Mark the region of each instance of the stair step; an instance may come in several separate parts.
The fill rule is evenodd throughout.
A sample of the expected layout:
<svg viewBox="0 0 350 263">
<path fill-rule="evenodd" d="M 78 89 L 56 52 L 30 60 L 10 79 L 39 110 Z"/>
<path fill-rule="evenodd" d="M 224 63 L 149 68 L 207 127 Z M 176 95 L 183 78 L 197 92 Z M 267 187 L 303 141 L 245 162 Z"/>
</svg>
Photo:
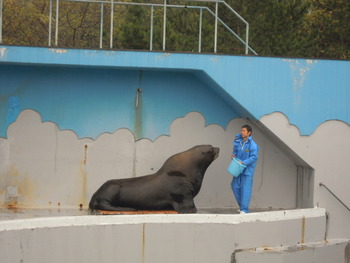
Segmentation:
<svg viewBox="0 0 350 263">
<path fill-rule="evenodd" d="M 328 262 L 346 263 L 350 262 L 350 239 L 332 239 L 332 240 L 307 243 L 275 247 L 264 247 L 240 250 L 236 250 L 232 255 L 232 263 L 290 263 L 294 262 L 303 263 L 330 263 Z"/>
</svg>

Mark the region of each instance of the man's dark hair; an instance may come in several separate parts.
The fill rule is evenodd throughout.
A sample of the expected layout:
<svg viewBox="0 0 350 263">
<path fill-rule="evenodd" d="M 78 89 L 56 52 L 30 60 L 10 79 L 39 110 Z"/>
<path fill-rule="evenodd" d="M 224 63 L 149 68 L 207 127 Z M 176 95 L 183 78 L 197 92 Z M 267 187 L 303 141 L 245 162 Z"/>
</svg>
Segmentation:
<svg viewBox="0 0 350 263">
<path fill-rule="evenodd" d="M 248 125 L 244 125 L 243 124 L 242 129 L 245 128 L 247 129 L 247 131 L 252 133 L 252 127 Z"/>
</svg>

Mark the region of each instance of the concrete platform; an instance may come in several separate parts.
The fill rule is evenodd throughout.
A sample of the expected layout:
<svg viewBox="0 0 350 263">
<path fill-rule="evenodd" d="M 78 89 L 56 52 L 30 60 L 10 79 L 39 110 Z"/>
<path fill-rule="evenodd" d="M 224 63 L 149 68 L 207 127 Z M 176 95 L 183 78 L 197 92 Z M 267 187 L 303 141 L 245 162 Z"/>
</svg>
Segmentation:
<svg viewBox="0 0 350 263">
<path fill-rule="evenodd" d="M 109 211 L 101 210 L 98 210 L 91 212 L 96 215 L 136 215 L 155 214 L 177 214 L 179 213 L 173 210 L 147 210 L 129 211 Z"/>
<path fill-rule="evenodd" d="M 5 207 L 0 207 L 0 221 L 6 220 L 17 219 L 35 218 L 50 217 L 76 216 L 81 216 L 90 215 L 89 209 L 71 208 L 50 207 L 46 208 L 15 208 L 9 209 Z M 198 208 L 197 214 L 218 214 L 222 215 L 227 214 L 237 214 L 237 208 Z M 251 213 L 269 212 L 274 211 L 281 211 L 284 209 L 278 209 L 266 208 L 264 209 L 251 209 Z M 138 214 L 158 214 L 159 211 L 154 211 L 152 212 L 146 211 L 140 212 Z M 106 211 L 101 214 L 114 214 L 114 212 Z M 129 213 L 116 213 L 115 214 L 129 214 Z M 167 214 L 174 212 L 172 211 L 170 212 L 164 212 Z M 137 213 L 131 213 L 132 215 Z"/>
<path fill-rule="evenodd" d="M 92 215 L 59 216 L 55 217 L 49 215 L 31 218 L 3 219 L 0 223 L 0 246 L 1 262 L 100 262 L 171 263 L 209 263 L 213 262 L 222 263 L 230 262 L 235 251 L 264 246 L 273 247 L 282 245 L 287 246 L 303 242 L 307 243 L 325 240 L 326 219 L 325 210 L 320 208 L 311 209 L 291 210 L 243 214 L 155 214 L 133 215 L 106 215 L 102 216 Z M 88 211 L 75 211 L 82 214 Z"/>
</svg>

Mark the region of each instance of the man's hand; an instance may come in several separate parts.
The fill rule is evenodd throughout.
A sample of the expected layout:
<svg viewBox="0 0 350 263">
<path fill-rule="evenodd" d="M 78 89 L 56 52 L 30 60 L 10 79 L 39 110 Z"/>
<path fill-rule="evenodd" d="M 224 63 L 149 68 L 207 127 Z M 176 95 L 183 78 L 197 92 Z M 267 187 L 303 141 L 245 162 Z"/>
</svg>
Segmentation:
<svg viewBox="0 0 350 263">
<path fill-rule="evenodd" d="M 231 156 L 231 160 L 232 159 L 236 157 L 233 153 Z M 244 165 L 242 161 L 237 162 L 241 164 Z"/>
</svg>

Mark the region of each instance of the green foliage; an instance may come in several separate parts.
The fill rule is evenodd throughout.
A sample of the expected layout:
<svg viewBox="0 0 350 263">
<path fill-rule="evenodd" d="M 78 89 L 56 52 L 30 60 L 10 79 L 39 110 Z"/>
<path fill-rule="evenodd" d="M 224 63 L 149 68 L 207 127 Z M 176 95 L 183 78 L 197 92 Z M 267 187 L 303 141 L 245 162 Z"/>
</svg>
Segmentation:
<svg viewBox="0 0 350 263">
<path fill-rule="evenodd" d="M 257 0 L 238 0 L 236 1 L 232 1 L 232 6 L 250 23 L 250 41 L 251 45 L 259 55 L 276 56 L 301 56 L 300 51 L 302 50 L 306 40 L 303 34 L 303 23 L 305 15 L 308 11 L 311 2 L 307 0 L 267 0 L 263 1 Z"/>
<path fill-rule="evenodd" d="M 319 1 L 313 0 L 313 5 L 305 19 L 305 30 L 312 40 L 312 46 L 308 47 L 306 56 L 348 59 L 350 58 L 350 1 L 346 0 L 325 0 Z"/>
<path fill-rule="evenodd" d="M 250 24 L 249 39 L 249 44 L 259 55 L 270 56 L 311 57 L 350 59 L 350 0 L 227 0 L 226 2 L 236 10 Z M 47 46 L 49 38 L 49 0 L 3 0 L 3 44 L 18 45 Z M 113 37 L 110 32 L 111 4 L 103 4 L 103 48 L 109 48 L 111 39 L 113 48 L 122 49 L 149 49 L 151 35 L 151 6 L 121 5 L 115 4 L 113 10 Z M 99 48 L 100 39 L 101 5 L 92 1 L 85 3 L 60 1 L 58 27 L 58 47 L 87 48 Z M 188 8 L 177 8 L 169 6 L 167 10 L 166 31 L 166 50 L 173 51 L 198 52 L 199 46 L 199 29 L 200 9 L 190 6 L 203 6 L 215 13 L 215 3 L 168 0 L 168 5 L 187 5 Z M 226 27 L 218 22 L 217 52 L 228 54 L 244 54 L 245 46 L 228 31 Z M 201 39 L 201 52 L 214 52 L 215 19 L 209 11 L 204 9 L 202 18 Z M 246 25 L 241 21 L 226 7 L 221 2 L 218 13 L 221 20 L 242 39 L 246 40 Z M 163 26 L 164 10 L 162 5 L 153 8 L 153 50 L 163 50 Z M 55 46 L 56 6 L 56 1 L 52 1 L 52 32 L 51 45 Z M 156 3 L 163 4 L 163 0 L 144 1 L 140 0 L 124 0 L 124 2 Z"/>
<path fill-rule="evenodd" d="M 99 28 L 100 18 L 99 16 L 100 12 L 99 5 L 95 4 L 87 3 L 73 3 L 61 2 L 59 9 L 60 14 L 59 19 L 59 34 L 58 38 L 59 40 L 60 46 L 68 47 L 91 48 L 97 48 L 99 43 Z"/>
<path fill-rule="evenodd" d="M 47 6 L 48 2 L 44 0 L 31 1 L 21 0 L 8 0 L 3 2 L 3 41 L 5 44 L 18 45 L 32 45 L 30 46 L 46 45 L 48 38 L 48 11 Z"/>
<path fill-rule="evenodd" d="M 150 8 L 146 7 L 138 6 L 129 6 L 127 7 L 123 6 L 118 9 L 124 9 L 117 13 L 117 29 L 118 33 L 116 38 L 119 39 L 119 44 L 120 48 L 125 49 L 145 49 L 149 47 L 149 33 L 150 25 L 149 21 L 150 13 Z"/>
</svg>

